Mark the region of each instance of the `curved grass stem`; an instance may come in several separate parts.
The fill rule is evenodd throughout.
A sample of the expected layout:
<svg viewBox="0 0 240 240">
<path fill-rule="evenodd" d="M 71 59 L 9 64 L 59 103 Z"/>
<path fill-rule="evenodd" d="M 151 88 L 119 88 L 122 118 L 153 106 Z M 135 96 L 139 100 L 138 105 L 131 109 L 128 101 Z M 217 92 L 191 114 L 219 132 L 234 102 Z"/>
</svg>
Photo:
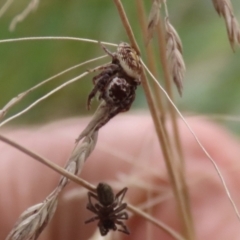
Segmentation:
<svg viewBox="0 0 240 240">
<path fill-rule="evenodd" d="M 158 85 L 158 86 L 162 91 L 167 98 L 168 100 L 174 108 L 175 110 L 183 121 L 186 126 L 195 139 L 198 144 L 202 150 L 211 162 L 213 165 L 221 181 L 228 198 L 236 214 L 239 221 L 240 221 L 240 215 L 235 203 L 231 196 L 230 192 L 224 179 L 218 166 L 215 161 L 210 155 L 201 143 L 197 136 L 196 136 L 194 132 L 190 126 L 181 113 L 175 105 L 165 90 L 160 84 L 154 76 L 143 62 L 142 60 L 142 63 L 144 67 L 151 77 Z"/>
<path fill-rule="evenodd" d="M 14 42 L 29 41 L 46 40 L 61 40 L 76 41 L 92 43 L 99 44 L 99 40 L 96 40 L 85 38 L 70 37 L 66 36 L 49 36 L 45 37 L 43 36 L 41 37 L 28 37 L 18 38 L 8 39 L 0 40 L 0 43 L 7 43 Z M 117 44 L 101 41 L 104 45 L 115 46 L 116 48 Z"/>
<path fill-rule="evenodd" d="M 23 99 L 30 93 L 43 85 L 51 81 L 64 74 L 77 68 L 84 65 L 98 60 L 103 58 L 107 56 L 108 55 L 105 55 L 100 57 L 92 59 L 89 60 L 71 67 L 43 81 L 29 89 L 19 94 L 8 102 L 0 111 L 0 120 L 3 118 L 10 109 Z"/>
<path fill-rule="evenodd" d="M 95 68 L 87 71 L 76 77 L 62 84 L 54 89 L 48 93 L 31 104 L 26 108 L 20 112 L 10 117 L 1 123 L 0 122 L 0 127 L 1 127 L 7 123 L 18 117 L 22 115 L 44 100 L 51 96 L 53 94 L 62 89 L 68 85 L 73 83 L 77 81 L 90 73 L 99 69 L 99 66 Z"/>
<path fill-rule="evenodd" d="M 142 84 L 147 101 L 154 123 L 158 139 L 163 152 L 164 157 L 169 176 L 172 183 L 173 189 L 174 194 L 176 198 L 178 206 L 179 214 L 185 230 L 184 235 L 187 239 L 191 239 L 191 229 L 188 229 L 188 224 L 186 212 L 183 201 L 182 195 L 180 191 L 179 180 L 176 174 L 176 171 L 173 166 L 173 156 L 169 148 L 166 134 L 164 130 L 164 127 L 161 122 L 158 116 L 156 107 L 154 102 L 152 93 L 148 83 L 146 75 L 144 71 L 142 71 L 141 78 Z M 115 4 L 117 8 L 122 21 L 124 27 L 126 31 L 130 41 L 133 47 L 135 47 L 136 51 L 140 52 L 136 41 L 134 36 L 130 25 L 126 15 L 124 9 L 120 0 L 114 0 Z"/>
</svg>

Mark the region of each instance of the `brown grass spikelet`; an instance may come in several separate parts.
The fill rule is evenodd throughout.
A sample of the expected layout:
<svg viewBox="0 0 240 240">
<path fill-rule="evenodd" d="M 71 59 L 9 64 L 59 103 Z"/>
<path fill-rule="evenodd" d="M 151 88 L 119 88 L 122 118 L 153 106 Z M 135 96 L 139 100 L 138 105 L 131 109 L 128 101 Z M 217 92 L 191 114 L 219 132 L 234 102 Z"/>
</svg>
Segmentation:
<svg viewBox="0 0 240 240">
<path fill-rule="evenodd" d="M 180 96 L 182 96 L 183 82 L 184 74 L 186 69 L 182 54 L 183 50 L 181 40 L 178 34 L 174 28 L 169 21 L 169 17 L 166 17 L 165 20 L 166 39 L 166 43 L 167 53 L 169 64 L 170 70 L 173 80 L 177 87 Z"/>
<path fill-rule="evenodd" d="M 148 20 L 148 24 L 147 28 L 148 32 L 147 38 L 146 45 L 148 45 L 153 36 L 155 30 L 158 24 L 160 15 L 161 0 L 154 0 L 152 4 L 152 6 L 149 15 Z"/>
<path fill-rule="evenodd" d="M 98 137 L 98 131 L 94 131 L 88 133 L 80 144 L 77 142 L 75 147 L 72 152 L 67 163 L 65 167 L 65 170 L 75 175 L 79 175 L 81 171 L 85 162 L 94 149 L 96 145 Z M 57 187 L 60 192 L 66 185 L 69 181 L 69 180 L 66 176 L 62 176 Z"/>
<path fill-rule="evenodd" d="M 38 237 L 48 224 L 52 218 L 54 214 L 57 207 L 59 194 L 63 189 L 69 182 L 69 179 L 65 176 L 61 176 L 59 183 L 53 192 L 42 202 L 30 207 L 22 213 L 15 225 L 5 240 L 24 240 L 37 239 Z M 80 173 L 87 158 L 91 154 L 95 147 L 97 141 L 98 131 L 94 131 L 86 134 L 86 135 L 81 143 L 77 142 L 70 156 L 65 168 L 69 173 L 76 175 Z"/>
<path fill-rule="evenodd" d="M 230 0 L 212 0 L 214 7 L 218 14 L 224 18 L 227 30 L 229 41 L 234 52 L 234 49 L 236 44 L 240 44 L 240 31 L 239 24 L 237 20 L 234 15 L 233 8 Z"/>
<path fill-rule="evenodd" d="M 23 212 L 19 218 L 19 219 L 7 237 L 6 240 L 18 240 L 37 239 L 38 237 L 54 215 L 57 205 L 57 199 L 58 193 L 56 192 L 51 193 L 47 199 L 43 202 L 32 206 Z"/>
</svg>

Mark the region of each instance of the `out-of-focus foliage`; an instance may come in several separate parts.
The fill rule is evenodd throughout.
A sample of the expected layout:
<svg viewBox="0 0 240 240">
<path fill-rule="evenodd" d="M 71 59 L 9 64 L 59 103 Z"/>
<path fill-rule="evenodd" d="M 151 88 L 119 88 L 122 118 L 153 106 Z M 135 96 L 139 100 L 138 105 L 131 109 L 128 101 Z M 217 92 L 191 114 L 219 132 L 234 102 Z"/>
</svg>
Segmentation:
<svg viewBox="0 0 240 240">
<path fill-rule="evenodd" d="M 186 1 L 168 1 L 170 19 L 182 40 L 184 51 L 184 58 L 187 68 L 182 99 L 178 95 L 174 89 L 176 102 L 182 111 L 188 111 L 196 113 L 240 115 L 240 47 L 233 54 L 228 40 L 224 22 L 216 13 L 210 0 L 202 1 L 184 0 Z M 113 1 L 102 0 L 58 1 L 54 0 L 50 1 L 41 0 L 38 9 L 19 24 L 14 32 L 9 32 L 8 28 L 13 17 L 25 8 L 29 0 L 17 0 L 0 20 L 0 38 L 2 39 L 31 36 L 67 36 L 88 38 L 117 43 L 121 41 L 128 41 Z M 43 80 L 73 65 L 103 54 L 101 48 L 96 44 L 67 41 L 27 41 L 29 42 L 8 43 L 0 44 L 0 108 L 9 100 L 16 95 Z M 55 118 L 87 114 L 86 107 L 86 97 L 92 87 L 91 75 L 55 94 L 15 122 L 38 122 Z M 45 86 L 30 95 L 9 113 L 12 114 L 20 110 L 42 95 L 61 83 L 81 73 L 86 69 L 104 63 L 100 61 L 73 71 Z M 141 48 L 144 46 L 138 21 L 135 1 L 122 1 L 135 34 Z M 143 92 L 139 89 L 134 107 L 145 108 L 146 104 Z M 236 16 L 240 22 L 240 1 L 232 0 Z M 151 1 L 145 1 L 146 12 L 149 12 Z M 161 73 L 161 67 L 158 62 L 158 68 Z M 1 0 L 2 6 L 6 0 Z M 156 57 L 158 52 L 156 47 Z M 97 106 L 93 104 L 93 109 Z"/>
</svg>

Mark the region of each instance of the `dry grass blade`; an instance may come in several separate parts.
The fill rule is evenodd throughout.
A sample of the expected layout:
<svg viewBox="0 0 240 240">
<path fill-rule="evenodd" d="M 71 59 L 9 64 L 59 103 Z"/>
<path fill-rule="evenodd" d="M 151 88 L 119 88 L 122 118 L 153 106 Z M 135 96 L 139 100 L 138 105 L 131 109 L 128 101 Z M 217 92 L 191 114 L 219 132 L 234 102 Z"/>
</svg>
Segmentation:
<svg viewBox="0 0 240 240">
<path fill-rule="evenodd" d="M 77 81 L 90 73 L 95 71 L 99 69 L 99 67 L 96 67 L 96 68 L 89 70 L 74 78 L 62 84 L 48 93 L 31 104 L 26 108 L 20 112 L 16 114 L 11 117 L 8 118 L 1 123 L 0 122 L 0 127 L 1 127 L 7 123 L 20 116 L 28 111 L 41 102 L 49 97 L 53 94 L 62 89 L 68 85 L 73 83 Z"/>
<path fill-rule="evenodd" d="M 10 109 L 11 108 L 19 102 L 30 93 L 43 85 L 70 71 L 74 69 L 84 65 L 98 60 L 103 58 L 107 56 L 108 55 L 104 55 L 97 58 L 92 59 L 76 65 L 69 68 L 47 79 L 43 81 L 31 88 L 19 94 L 8 102 L 0 111 L 0 120 L 3 118 Z"/>
<path fill-rule="evenodd" d="M 33 206 L 28 209 L 22 214 L 10 233 L 7 238 L 7 240 L 18 240 L 37 239 L 40 234 L 48 224 L 54 214 L 57 207 L 57 200 L 59 194 L 67 184 L 69 180 L 67 176 L 63 176 L 55 190 L 48 196 L 44 202 Z M 74 149 L 70 157 L 68 162 L 65 167 L 65 170 L 70 173 L 76 175 L 79 173 L 82 168 L 84 163 L 93 150 L 96 144 L 98 132 L 94 132 L 86 136 L 84 140 L 81 144 L 77 144 Z"/>
<path fill-rule="evenodd" d="M 218 166 L 215 161 L 210 155 L 201 143 L 197 136 L 196 136 L 194 132 L 183 116 L 179 110 L 173 102 L 167 93 L 154 76 L 149 70 L 142 60 L 142 63 L 144 67 L 151 77 L 157 84 L 158 86 L 162 91 L 165 95 L 180 117 L 183 121 L 186 126 L 189 130 L 192 135 L 195 139 L 198 144 L 202 150 L 211 162 L 213 165 L 221 181 L 228 198 L 236 214 L 239 221 L 240 223 L 240 215 L 236 205 L 232 197 L 225 181 Z"/>
<path fill-rule="evenodd" d="M 181 216 L 182 220 L 184 226 L 188 225 L 187 224 L 185 220 L 185 209 L 183 208 L 180 200 L 181 200 L 180 192 L 178 190 L 178 182 L 174 173 L 174 169 L 172 168 L 171 161 L 171 155 L 167 142 L 166 135 L 164 132 L 162 124 L 158 117 L 156 108 L 154 102 L 151 90 L 150 90 L 148 81 L 147 80 L 146 75 L 144 71 L 142 71 L 141 79 L 143 88 L 154 123 L 156 130 L 157 135 L 160 145 L 162 146 L 164 157 L 166 160 L 166 164 L 168 169 L 169 175 L 173 184 L 173 189 L 175 194 L 177 198 L 177 202 L 179 203 L 179 212 Z M 124 27 L 131 43 L 136 49 L 139 49 L 137 43 L 133 34 L 133 32 L 128 20 L 122 4 L 120 0 L 114 0 L 115 3 L 118 10 L 119 16 L 120 16 Z M 189 235 L 186 231 L 185 236 Z"/>
<path fill-rule="evenodd" d="M 154 0 L 152 4 L 152 6 L 149 14 L 148 21 L 148 27 L 147 25 L 148 33 L 147 38 L 146 45 L 148 45 L 150 41 L 153 37 L 154 32 L 158 24 L 160 15 L 159 13 L 161 5 L 161 0 Z"/>
<path fill-rule="evenodd" d="M 229 41 L 234 52 L 235 46 L 235 45 L 240 44 L 240 31 L 239 24 L 237 20 L 234 15 L 233 8 L 230 0 L 212 0 L 214 7 L 218 14 L 224 18 L 227 30 Z"/>
<path fill-rule="evenodd" d="M 15 0 L 7 0 L 4 5 L 0 8 L 0 19 L 12 4 Z"/>
<path fill-rule="evenodd" d="M 20 38 L 8 39 L 0 40 L 0 44 L 3 43 L 17 42 L 22 41 L 28 41 L 45 40 L 65 40 L 76 41 L 92 43 L 99 44 L 99 41 L 97 40 L 84 38 L 80 38 L 64 36 L 49 36 L 45 37 L 26 37 Z M 104 45 L 115 46 L 116 48 L 117 44 L 101 41 Z"/>
<path fill-rule="evenodd" d="M 55 171 L 60 174 L 68 178 L 72 181 L 82 186 L 91 191 L 95 191 L 95 187 L 84 180 L 70 173 L 61 167 L 47 159 L 32 151 L 26 148 L 10 139 L 0 134 L 0 140 L 13 147 L 24 153 L 41 163 Z"/>
<path fill-rule="evenodd" d="M 0 111 L 0 120 L 4 117 L 10 108 L 11 108 L 23 99 L 28 93 L 28 91 L 24 92 L 19 94 L 8 102 Z"/>
<path fill-rule="evenodd" d="M 11 23 L 10 26 L 10 31 L 14 31 L 15 28 L 17 24 L 25 19 L 30 13 L 31 12 L 37 9 L 39 2 L 39 0 L 31 0 L 27 7 L 21 12 L 23 13 L 21 13 L 15 17 L 14 18 Z"/>
<path fill-rule="evenodd" d="M 97 142 L 98 132 L 97 130 L 96 132 L 92 132 L 86 136 L 81 144 L 77 143 L 65 167 L 66 170 L 71 173 L 75 175 L 78 175 L 82 169 L 85 162 L 89 155 L 91 154 L 95 147 Z M 65 187 L 69 180 L 66 176 L 62 176 L 59 183 L 58 188 L 60 190 L 62 190 L 63 187 Z"/>
<path fill-rule="evenodd" d="M 162 222 L 156 219 L 150 215 L 133 206 L 130 204 L 128 204 L 127 209 L 133 213 L 142 217 L 143 217 L 156 226 L 160 228 L 174 238 L 174 239 L 179 240 L 185 240 L 185 238 L 183 237 L 178 233 Z"/>
<path fill-rule="evenodd" d="M 166 17 L 165 20 L 166 40 L 166 47 L 169 64 L 171 76 L 172 76 L 173 80 L 177 87 L 180 96 L 182 96 L 183 82 L 184 74 L 186 69 L 182 54 L 182 45 L 181 40 L 178 34 L 174 28 L 169 21 L 168 17 Z"/>
<path fill-rule="evenodd" d="M 22 214 L 10 233 L 7 237 L 6 240 L 24 240 L 37 239 L 40 234 L 45 227 L 49 222 L 54 214 L 57 206 L 57 197 L 58 195 L 56 191 L 55 193 L 51 194 L 45 201 L 39 204 L 33 206 L 29 208 L 24 212 Z"/>
</svg>

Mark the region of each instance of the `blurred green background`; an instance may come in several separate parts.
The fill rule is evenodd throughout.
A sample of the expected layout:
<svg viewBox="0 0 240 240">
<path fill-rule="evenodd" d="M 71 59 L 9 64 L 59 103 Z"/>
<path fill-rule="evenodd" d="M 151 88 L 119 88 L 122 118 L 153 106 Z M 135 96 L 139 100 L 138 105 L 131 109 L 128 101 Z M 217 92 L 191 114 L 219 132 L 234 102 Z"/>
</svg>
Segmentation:
<svg viewBox="0 0 240 240">
<path fill-rule="evenodd" d="M 240 115 L 240 47 L 233 54 L 228 40 L 224 22 L 216 13 L 210 0 L 200 1 L 184 0 L 186 1 L 168 1 L 170 19 L 181 37 L 184 49 L 184 57 L 187 69 L 184 85 L 183 98 L 178 97 L 176 89 L 174 89 L 175 99 L 178 106 L 183 112 L 192 112 L 196 114 L 213 114 Z M 117 43 L 128 40 L 112 0 L 87 0 L 53 1 L 41 0 L 36 11 L 32 13 L 22 22 L 18 24 L 14 32 L 9 31 L 10 21 L 28 5 L 29 0 L 16 0 L 0 20 L 0 39 L 35 36 L 67 36 L 88 38 Z M 31 41 L 0 44 L 0 109 L 4 106 L 8 101 L 19 93 L 29 88 L 47 78 L 65 69 L 81 62 L 104 54 L 101 48 L 95 44 L 70 41 L 57 41 Z M 86 98 L 92 87 L 92 74 L 69 86 L 55 94 L 12 123 L 24 124 L 36 123 L 73 116 L 78 116 L 93 113 L 86 111 Z M 34 92 L 10 111 L 8 116 L 17 112 L 58 85 L 90 68 L 109 61 L 105 59 L 75 70 L 57 79 Z M 135 1 L 122 0 L 135 34 L 141 48 L 144 48 L 137 16 Z M 147 108 L 143 91 L 139 89 L 133 108 Z M 240 1 L 233 0 L 235 15 L 240 22 Z M 236 122 L 224 122 L 233 130 L 240 133 L 240 124 Z M 146 0 L 144 3 L 147 13 L 150 9 L 150 0 Z M 97 104 L 95 100 L 92 109 L 94 110 Z M 6 1 L 1 0 L 1 7 Z M 158 69 L 161 71 L 160 63 Z"/>
</svg>

